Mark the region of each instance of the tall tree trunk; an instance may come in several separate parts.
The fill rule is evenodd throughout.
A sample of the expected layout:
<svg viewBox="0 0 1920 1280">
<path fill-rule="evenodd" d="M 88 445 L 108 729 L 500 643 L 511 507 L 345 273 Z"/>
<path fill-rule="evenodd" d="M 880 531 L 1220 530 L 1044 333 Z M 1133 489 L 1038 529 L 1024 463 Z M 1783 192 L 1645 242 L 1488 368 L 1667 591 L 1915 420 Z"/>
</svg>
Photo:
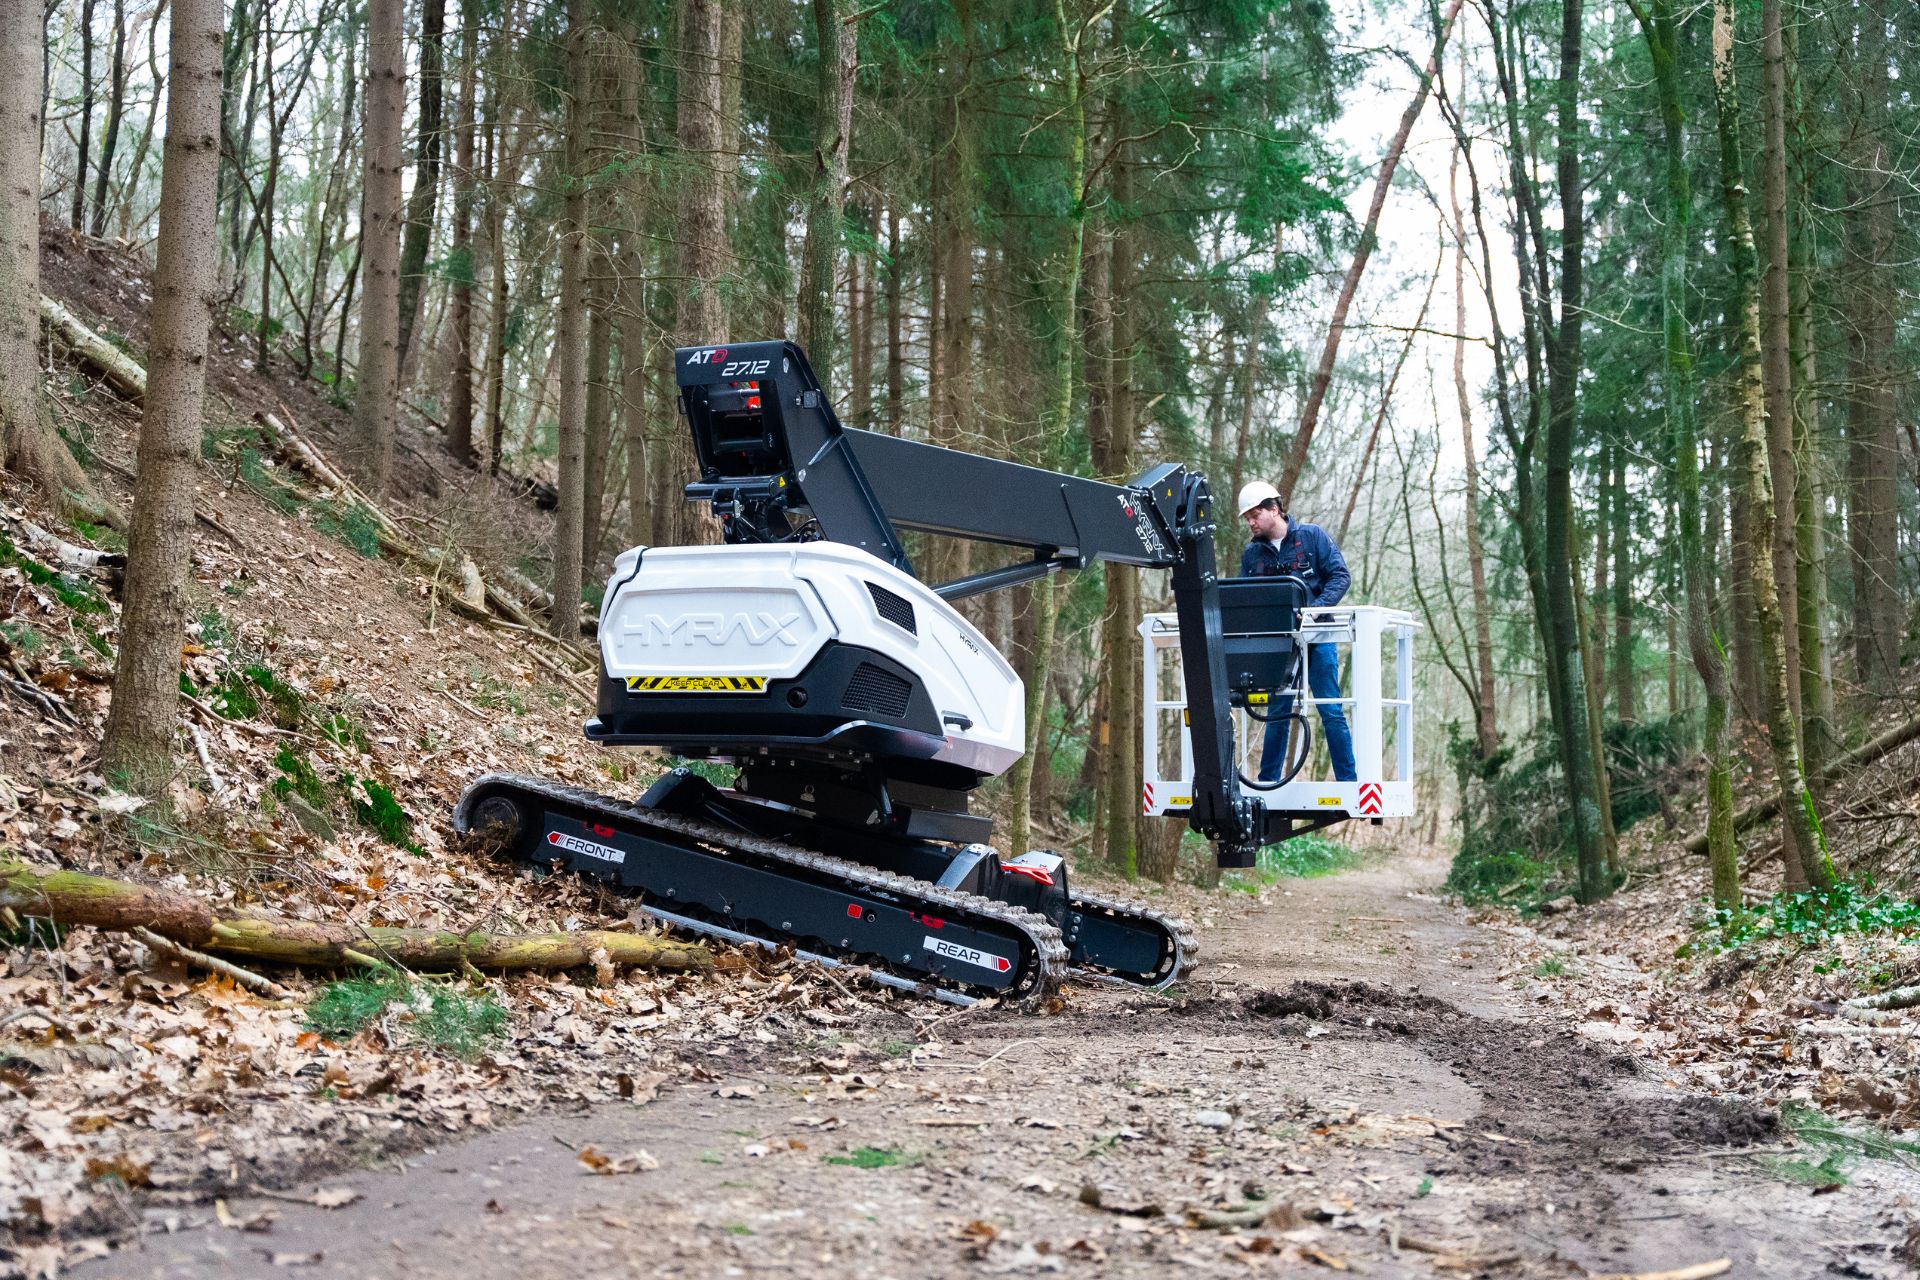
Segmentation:
<svg viewBox="0 0 1920 1280">
<path fill-rule="evenodd" d="M 1886 6 L 1883 0 L 1862 0 L 1854 71 L 1859 83 L 1857 119 L 1860 135 L 1850 172 L 1847 228 L 1853 290 L 1849 403 L 1850 533 L 1855 587 L 1853 629 L 1859 682 L 1870 696 L 1885 697 L 1899 689 L 1903 620 L 1898 593 L 1898 403 L 1893 387 L 1898 287 L 1893 278 L 1896 237 L 1892 184 Z"/>
<path fill-rule="evenodd" d="M 857 32 L 834 0 L 812 0 L 817 61 L 812 189 L 808 201 L 802 257 L 798 334 L 822 386 L 835 386 L 835 285 L 847 173 L 857 52 Z"/>
<path fill-rule="evenodd" d="M 271 289 L 274 265 L 273 246 L 274 203 L 277 188 L 281 134 L 277 111 L 276 77 L 272 73 L 271 56 L 269 52 L 264 77 L 267 89 L 267 119 L 269 130 L 268 162 L 256 214 L 262 233 L 262 271 L 260 285 L 260 307 L 256 322 L 256 368 L 264 374 L 269 365 L 271 321 Z M 260 23 L 262 44 L 271 51 L 273 38 L 269 0 L 262 0 Z"/>
<path fill-rule="evenodd" d="M 399 264 L 402 209 L 402 120 L 405 103 L 403 0 L 368 0 L 368 84 L 363 144 L 362 286 L 361 291 L 359 378 L 354 401 L 358 440 L 370 463 L 372 495 L 377 499 L 385 493 L 391 471 L 397 420 L 399 357 Z"/>
<path fill-rule="evenodd" d="M 41 105 L 36 76 L 43 58 L 42 10 L 38 0 L 0 0 L 0 467 L 29 478 L 56 501 L 72 490 L 91 494 L 92 486 L 52 424 L 37 354 L 40 325 L 39 211 L 41 179 Z"/>
<path fill-rule="evenodd" d="M 1614 692 L 1617 718 L 1630 723 L 1637 719 L 1637 694 L 1634 665 L 1634 623 L 1632 535 L 1630 512 L 1634 504 L 1629 498 L 1627 486 L 1627 450 L 1624 444 L 1616 444 L 1613 451 L 1612 489 L 1614 494 L 1611 511 L 1612 533 L 1611 540 L 1614 562 L 1612 581 L 1612 609 L 1615 635 L 1612 647 Z"/>
<path fill-rule="evenodd" d="M 489 138 L 487 236 L 491 275 L 489 295 L 489 334 L 486 369 L 483 379 L 486 391 L 485 470 L 490 476 L 499 474 L 506 423 L 503 404 L 511 300 L 509 289 L 505 232 L 508 195 L 507 114 L 499 105 L 497 84 L 489 93 L 489 112 L 493 116 Z"/>
<path fill-rule="evenodd" d="M 1348 499 L 1344 507 L 1335 540 L 1337 544 L 1345 539 L 1363 482 L 1368 474 L 1369 465 L 1375 452 L 1380 432 L 1391 407 L 1399 378 L 1411 353 L 1416 337 L 1424 331 L 1425 320 L 1445 262 L 1444 239 L 1419 310 L 1400 347 L 1386 383 L 1362 452 Z"/>
<path fill-rule="evenodd" d="M 586 395 L 582 565 L 585 573 L 596 570 L 610 468 L 614 460 L 613 388 L 611 384 L 612 330 L 612 292 L 616 285 L 609 256 L 596 251 L 589 254 L 590 270 L 596 266 L 588 291 L 587 391 Z"/>
<path fill-rule="evenodd" d="M 474 462 L 473 435 L 474 401 L 474 334 L 473 299 L 475 272 L 473 241 L 473 208 L 476 181 L 475 166 L 476 105 L 479 26 L 473 0 L 462 0 L 460 54 L 462 61 L 455 127 L 451 284 L 451 347 L 450 390 L 446 437 L 448 451 L 458 462 L 471 467 Z"/>
<path fill-rule="evenodd" d="M 897 436 L 902 432 L 904 423 L 905 369 L 902 305 L 904 300 L 903 279 L 904 266 L 899 196 L 890 194 L 887 201 L 888 253 L 886 280 L 887 352 L 886 431 Z"/>
<path fill-rule="evenodd" d="M 1450 31 L 1464 0 L 1449 0 L 1415 94 L 1405 111 L 1383 157 L 1360 238 L 1337 298 L 1317 366 L 1314 371 L 1300 419 L 1278 487 L 1283 499 L 1289 499 L 1304 468 L 1311 442 L 1332 375 L 1350 308 L 1375 246 L 1379 220 L 1406 143 L 1430 93 Z"/>
<path fill-rule="evenodd" d="M 627 539 L 632 546 L 646 543 L 649 534 L 647 426 L 649 405 L 647 400 L 648 360 L 646 282 L 639 269 L 630 271 L 620 283 L 625 295 L 619 335 L 622 417 L 628 460 L 628 510 Z M 635 235 L 628 258 L 637 268 L 646 239 Z"/>
<path fill-rule="evenodd" d="M 420 80 L 415 179 L 407 204 L 403 246 L 400 254 L 398 360 L 403 382 L 419 314 L 423 281 L 440 182 L 443 124 L 444 21 L 446 0 L 423 0 L 421 7 Z M 585 86 L 576 82 L 573 92 L 585 92 Z"/>
<path fill-rule="evenodd" d="M 1761 0 L 1763 141 L 1760 163 L 1763 216 L 1767 241 L 1762 282 L 1762 325 L 1763 377 L 1771 487 L 1776 499 L 1769 536 L 1771 564 L 1782 620 L 1789 703 L 1798 719 L 1803 713 L 1797 598 L 1797 545 L 1794 516 L 1797 475 L 1794 435 L 1794 393 L 1790 344 L 1790 242 L 1786 132 L 1787 68 L 1781 16 L 1783 0 Z"/>
<path fill-rule="evenodd" d="M 126 76 L 124 55 L 126 31 L 125 0 L 114 0 L 114 32 L 110 67 L 108 111 L 102 134 L 91 218 L 91 234 L 97 238 L 104 237 L 113 162 L 117 147 L 126 90 Z M 130 183 L 138 179 L 136 172 L 130 176 Z"/>
<path fill-rule="evenodd" d="M 1054 11 L 1061 42 L 1065 121 L 1068 133 L 1068 153 L 1064 187 L 1069 209 L 1069 226 L 1062 252 L 1054 304 L 1060 328 L 1039 461 L 1043 468 L 1057 470 L 1074 404 L 1074 373 L 1078 352 L 1078 299 L 1085 235 L 1085 159 L 1086 153 L 1085 76 L 1080 45 L 1086 29 L 1076 14 L 1070 19 L 1066 0 L 1055 0 Z M 1045 723 L 1048 687 L 1057 614 L 1051 577 L 1034 582 L 1031 593 L 1034 617 L 1033 674 L 1026 687 L 1025 753 L 1008 774 L 1013 807 L 1007 839 L 1016 856 L 1028 848 L 1035 749 Z"/>
<path fill-rule="evenodd" d="M 1491 613 L 1487 587 L 1483 536 L 1480 521 L 1480 479 L 1473 425 L 1472 403 L 1466 374 L 1467 320 L 1466 287 L 1467 228 L 1458 197 L 1457 176 L 1464 144 L 1457 144 L 1449 171 L 1449 200 L 1455 248 L 1454 272 L 1455 326 L 1453 377 L 1461 426 L 1465 480 L 1464 517 L 1474 614 L 1475 719 L 1476 743 L 1482 762 L 1492 759 L 1499 742 L 1491 633 Z M 1460 53 L 1464 86 L 1465 44 L 1463 40 Z"/>
<path fill-rule="evenodd" d="M 566 59 L 569 86 L 563 208 L 560 247 L 560 290 L 554 339 L 559 368 L 557 489 L 552 558 L 552 624 L 556 633 L 570 640 L 578 636 L 583 569 L 582 556 L 585 521 L 585 458 L 588 405 L 590 322 L 588 304 L 585 172 L 589 124 L 586 98 L 590 91 L 589 40 L 592 0 L 568 0 Z"/>
<path fill-rule="evenodd" d="M 1741 159 L 1732 0 L 1714 0 L 1713 75 L 1718 123 L 1722 185 L 1733 249 L 1739 313 L 1739 402 L 1742 426 L 1737 468 L 1746 498 L 1749 543 L 1764 548 L 1774 509 L 1768 464 L 1766 410 L 1761 341 L 1761 288 L 1758 255 L 1748 214 Z M 1751 580 L 1759 645 L 1761 694 L 1785 834 L 1782 850 L 1789 887 L 1831 884 L 1833 869 L 1802 772 L 1795 715 L 1789 697 L 1782 619 L 1769 558 L 1764 553 L 1751 556 Z"/>
<path fill-rule="evenodd" d="M 132 216 L 135 195 L 139 192 L 156 122 L 164 91 L 164 74 L 160 69 L 158 54 L 158 31 L 161 19 L 167 8 L 167 0 L 157 0 L 147 22 L 147 63 L 152 91 L 140 137 L 131 157 L 128 180 L 122 187 L 118 207 L 117 235 L 123 240 L 130 239 L 132 232 Z"/>
<path fill-rule="evenodd" d="M 174 0 L 170 42 L 171 67 L 147 391 L 138 446 L 138 474 L 114 690 L 102 748 L 102 767 L 126 788 L 152 795 L 171 777 L 171 746 L 177 722 L 181 644 L 188 605 L 187 584 L 211 322 L 219 273 L 216 242 L 222 11 L 220 0 Z"/>
<path fill-rule="evenodd" d="M 1562 223 L 1558 331 L 1548 350 L 1548 414 L 1545 447 L 1544 540 L 1545 603 L 1549 632 L 1543 639 L 1556 656 L 1554 676 L 1560 688 L 1562 717 L 1557 726 L 1579 867 L 1581 900 L 1592 902 L 1611 892 L 1605 843 L 1605 821 L 1595 776 L 1602 766 L 1592 751 L 1581 629 L 1574 594 L 1572 461 L 1578 410 L 1578 388 L 1584 300 L 1583 283 L 1585 224 L 1580 158 L 1581 136 L 1578 114 L 1578 95 L 1585 0 L 1563 0 L 1557 92 L 1557 171 Z"/>
<path fill-rule="evenodd" d="M 93 69 L 95 0 L 83 0 L 80 19 L 82 52 L 81 59 L 81 101 L 79 111 L 79 128 L 73 184 L 71 194 L 71 228 L 76 231 L 85 231 L 86 178 L 89 164 L 91 119 L 94 105 Z"/>
</svg>

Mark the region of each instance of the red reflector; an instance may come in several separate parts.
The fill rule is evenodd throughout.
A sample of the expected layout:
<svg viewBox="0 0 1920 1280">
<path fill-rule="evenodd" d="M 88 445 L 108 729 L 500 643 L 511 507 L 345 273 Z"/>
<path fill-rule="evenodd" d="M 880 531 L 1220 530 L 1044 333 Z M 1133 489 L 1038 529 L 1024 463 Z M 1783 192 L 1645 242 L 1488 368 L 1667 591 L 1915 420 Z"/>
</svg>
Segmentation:
<svg viewBox="0 0 1920 1280">
<path fill-rule="evenodd" d="M 1055 883 L 1050 872 L 1040 867 L 1018 864 L 1008 864 L 1003 867 L 1006 872 L 1026 876 L 1045 886 L 1051 886 Z"/>
<path fill-rule="evenodd" d="M 1002 972 L 1008 971 L 1011 967 L 1011 962 L 1005 958 L 997 956 L 993 958 L 996 969 Z"/>
<path fill-rule="evenodd" d="M 863 912 L 861 906 L 856 903 L 850 903 L 847 908 L 847 913 L 849 917 L 856 919 L 862 918 Z"/>
<path fill-rule="evenodd" d="M 615 833 L 613 827 L 597 824 L 592 824 L 591 829 L 595 834 L 604 838 L 612 837 Z"/>
<path fill-rule="evenodd" d="M 750 409 L 758 409 L 762 407 L 761 402 L 761 397 L 757 395 L 752 395 L 747 398 L 746 407 Z"/>
<path fill-rule="evenodd" d="M 939 929 L 944 927 L 944 919 L 937 917 L 910 913 L 910 918 L 928 928 Z"/>
<path fill-rule="evenodd" d="M 556 832 L 550 832 L 547 837 L 550 844 L 559 844 L 561 837 L 560 833 Z"/>
</svg>

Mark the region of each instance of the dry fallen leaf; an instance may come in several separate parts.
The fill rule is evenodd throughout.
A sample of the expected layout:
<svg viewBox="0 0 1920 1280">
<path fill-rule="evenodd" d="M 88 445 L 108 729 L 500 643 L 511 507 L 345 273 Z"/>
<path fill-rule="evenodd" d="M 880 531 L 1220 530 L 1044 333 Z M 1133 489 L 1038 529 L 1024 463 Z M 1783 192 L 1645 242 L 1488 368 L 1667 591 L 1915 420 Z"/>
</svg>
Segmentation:
<svg viewBox="0 0 1920 1280">
<path fill-rule="evenodd" d="M 608 1156 L 589 1145 L 582 1148 L 577 1157 L 590 1174 L 604 1176 L 622 1175 L 657 1170 L 660 1162 L 643 1148 L 621 1156 Z"/>
<path fill-rule="evenodd" d="M 243 1218 L 233 1212 L 225 1199 L 216 1199 L 214 1205 L 216 1219 L 222 1227 L 248 1232 L 269 1232 L 277 1215 L 275 1210 L 265 1209 L 252 1216 Z"/>
<path fill-rule="evenodd" d="M 363 1193 L 354 1189 L 341 1187 L 319 1189 L 310 1199 L 311 1203 L 321 1208 L 330 1209 L 345 1207 L 363 1198 Z"/>
</svg>

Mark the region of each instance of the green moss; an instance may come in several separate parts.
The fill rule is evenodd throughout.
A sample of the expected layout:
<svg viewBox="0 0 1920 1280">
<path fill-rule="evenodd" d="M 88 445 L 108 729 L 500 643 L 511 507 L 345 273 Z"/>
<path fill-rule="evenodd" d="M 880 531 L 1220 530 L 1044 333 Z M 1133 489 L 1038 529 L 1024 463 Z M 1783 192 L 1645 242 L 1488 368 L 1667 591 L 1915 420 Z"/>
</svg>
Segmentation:
<svg viewBox="0 0 1920 1280">
<path fill-rule="evenodd" d="M 284 745 L 276 754 L 275 763 L 283 775 L 272 783 L 271 789 L 277 796 L 298 795 L 315 809 L 325 809 L 329 799 L 327 790 L 310 764 Z"/>
<path fill-rule="evenodd" d="M 826 1164 L 864 1169 L 877 1169 L 917 1163 L 918 1158 L 894 1147 L 878 1147 L 862 1146 L 845 1155 L 831 1155 L 822 1157 Z"/>
<path fill-rule="evenodd" d="M 319 531 L 338 540 L 366 558 L 375 559 L 381 557 L 377 523 L 371 513 L 358 503 L 349 503 L 342 507 L 331 505 L 315 508 L 314 527 Z"/>
<path fill-rule="evenodd" d="M 18 568 L 29 581 L 46 589 L 68 608 L 76 613 L 104 615 L 108 613 L 108 605 L 91 586 L 80 578 L 60 572 L 19 550 L 10 540 L 0 534 L 0 564 Z"/>
<path fill-rule="evenodd" d="M 383 1019 L 406 1041 L 447 1052 L 463 1059 L 475 1058 L 500 1039 L 506 1028 L 505 1009 L 489 995 L 469 996 L 443 984 L 423 982 L 389 966 L 379 966 L 360 976 L 326 985 L 308 1007 L 306 1027 L 330 1039 L 343 1040 L 357 1034 Z"/>
<path fill-rule="evenodd" d="M 411 839 L 411 819 L 387 787 L 370 779 L 358 780 L 359 795 L 354 792 L 354 780 L 349 779 L 347 794 L 356 818 L 365 826 L 390 844 L 416 854 L 425 852 Z"/>
</svg>

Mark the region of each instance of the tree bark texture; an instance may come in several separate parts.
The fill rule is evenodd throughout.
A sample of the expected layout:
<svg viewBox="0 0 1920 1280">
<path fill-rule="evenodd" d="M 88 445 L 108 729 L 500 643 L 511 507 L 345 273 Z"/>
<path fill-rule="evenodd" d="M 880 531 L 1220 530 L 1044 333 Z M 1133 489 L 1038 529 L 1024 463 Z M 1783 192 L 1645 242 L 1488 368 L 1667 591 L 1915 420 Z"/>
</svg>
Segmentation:
<svg viewBox="0 0 1920 1280">
<path fill-rule="evenodd" d="M 119 931 L 148 930 L 176 944 L 289 965 L 316 968 L 343 968 L 372 961 L 420 971 L 460 971 L 466 966 L 489 971 L 564 969 L 606 963 L 675 970 L 710 971 L 712 956 L 703 945 L 650 935 L 604 930 L 583 930 L 523 935 L 292 920 L 267 916 L 217 916 L 202 898 L 177 890 L 15 862 L 0 863 L 0 908 L 67 926 Z M 199 4 L 205 0 L 173 0 L 176 6 Z M 217 111 L 212 133 L 217 142 Z"/>
<path fill-rule="evenodd" d="M 1449 0 L 1415 94 L 1405 111 L 1383 157 L 1360 238 L 1339 292 L 1319 359 L 1309 384 L 1307 396 L 1278 488 L 1284 502 L 1289 500 L 1304 466 L 1331 379 L 1350 308 L 1376 243 L 1378 225 L 1393 178 L 1413 128 L 1427 100 L 1439 68 L 1447 39 L 1464 0 Z"/>
<path fill-rule="evenodd" d="M 82 0 L 80 19 L 81 51 L 80 82 L 81 94 L 75 167 L 71 193 L 71 228 L 76 231 L 85 231 L 86 179 L 90 155 L 90 134 L 94 103 L 93 57 L 96 0 Z"/>
<path fill-rule="evenodd" d="M 126 26 L 125 0 L 114 0 L 113 39 L 109 77 L 109 95 L 91 211 L 90 234 L 98 239 L 104 235 L 109 202 L 112 168 L 117 148 L 126 89 L 125 52 Z M 136 173 L 130 176 L 130 182 L 138 177 Z"/>
<path fill-rule="evenodd" d="M 560 288 L 554 340 L 558 365 L 558 496 L 553 533 L 552 566 L 553 626 L 557 633 L 570 640 L 578 635 L 577 613 L 582 589 L 585 515 L 585 476 L 590 334 L 587 292 L 587 243 L 585 174 L 588 121 L 590 0 L 569 0 L 566 53 L 569 85 L 563 208 L 560 247 Z"/>
<path fill-rule="evenodd" d="M 1856 63 L 1859 140 L 1854 150 L 1848 194 L 1847 236 L 1854 300 L 1851 307 L 1848 433 L 1850 539 L 1854 579 L 1854 649 L 1859 683 L 1869 696 L 1886 696 L 1898 689 L 1904 621 L 1898 593 L 1898 399 L 1894 390 L 1897 286 L 1893 277 L 1897 235 L 1894 220 L 1885 1 L 1865 0 L 1860 6 Z"/>
<path fill-rule="evenodd" d="M 1763 139 L 1760 160 L 1761 192 L 1766 243 L 1762 281 L 1762 360 L 1769 469 L 1774 502 L 1768 544 L 1781 617 L 1789 702 L 1797 719 L 1803 714 L 1797 598 L 1797 550 L 1794 518 L 1797 471 L 1794 438 L 1794 393 L 1790 347 L 1791 292 L 1790 287 L 1791 238 L 1787 174 L 1786 113 L 1788 71 L 1782 27 L 1783 0 L 1761 0 Z"/>
<path fill-rule="evenodd" d="M 102 765 L 127 788 L 148 794 L 161 790 L 171 773 L 171 746 L 177 719 L 181 645 L 188 606 L 187 587 L 212 314 L 218 283 L 217 204 L 220 152 L 219 119 L 223 14 L 221 0 L 172 0 L 171 61 L 147 392 L 137 450 L 139 483 L 136 487 L 112 701 L 102 747 Z"/>
<path fill-rule="evenodd" d="M 91 490 L 85 476 L 54 428 L 43 395 L 37 348 L 41 311 L 38 213 L 41 175 L 41 116 L 42 10 L 37 0 L 0 0 L 0 467 L 31 479 L 55 498 L 70 489 Z"/>
<path fill-rule="evenodd" d="M 808 200 L 802 255 L 798 334 L 822 386 L 835 386 L 835 286 L 848 165 L 857 54 L 857 29 L 850 25 L 835 0 L 812 0 L 816 56 L 814 145 L 811 171 L 813 188 Z M 961 21 L 965 21 L 965 4 L 961 4 Z"/>
<path fill-rule="evenodd" d="M 1583 640 L 1574 591 L 1572 456 L 1577 420 L 1584 291 L 1585 213 L 1581 180 L 1578 93 L 1585 0 L 1563 0 L 1557 93 L 1557 173 L 1562 219 L 1559 320 L 1555 337 L 1548 350 L 1548 417 L 1545 444 L 1544 540 L 1545 602 L 1549 632 L 1543 639 L 1556 656 L 1554 676 L 1561 690 L 1561 718 L 1557 727 L 1568 791 L 1568 804 L 1579 863 L 1581 900 L 1591 903 L 1611 891 L 1606 864 L 1605 825 L 1595 776 L 1602 763 L 1594 758 L 1589 730 Z"/>
<path fill-rule="evenodd" d="M 1761 337 L 1761 286 L 1758 255 L 1749 218 L 1741 162 L 1732 0 L 1715 0 L 1713 23 L 1713 74 L 1718 122 L 1723 195 L 1728 217 L 1739 303 L 1739 406 L 1742 429 L 1736 454 L 1738 479 L 1745 496 L 1748 541 L 1758 552 L 1750 557 L 1750 574 L 1760 662 L 1760 688 L 1776 783 L 1788 836 L 1783 844 L 1787 885 L 1794 887 L 1831 884 L 1834 874 L 1801 767 L 1796 718 L 1789 696 L 1782 620 L 1771 559 L 1765 552 L 1775 503 L 1768 466 L 1766 410 Z"/>
<path fill-rule="evenodd" d="M 358 383 L 355 396 L 355 419 L 359 444 L 369 463 L 371 493 L 383 498 L 391 472 L 399 396 L 400 241 L 402 216 L 402 123 L 406 96 L 402 0 L 368 0 L 368 79 L 363 146 L 362 272 Z"/>
<path fill-rule="evenodd" d="M 420 66 L 415 178 L 407 203 L 399 270 L 399 297 L 398 360 L 403 380 L 421 310 L 422 288 L 439 190 L 443 137 L 444 25 L 446 0 L 423 0 L 421 5 Z"/>
<path fill-rule="evenodd" d="M 476 190 L 475 151 L 477 76 L 479 27 L 471 0 L 462 0 L 461 71 L 455 126 L 451 285 L 449 401 L 446 437 L 448 451 L 458 462 L 471 467 L 476 459 L 473 446 L 474 394 L 474 283 L 473 208 Z"/>
</svg>

